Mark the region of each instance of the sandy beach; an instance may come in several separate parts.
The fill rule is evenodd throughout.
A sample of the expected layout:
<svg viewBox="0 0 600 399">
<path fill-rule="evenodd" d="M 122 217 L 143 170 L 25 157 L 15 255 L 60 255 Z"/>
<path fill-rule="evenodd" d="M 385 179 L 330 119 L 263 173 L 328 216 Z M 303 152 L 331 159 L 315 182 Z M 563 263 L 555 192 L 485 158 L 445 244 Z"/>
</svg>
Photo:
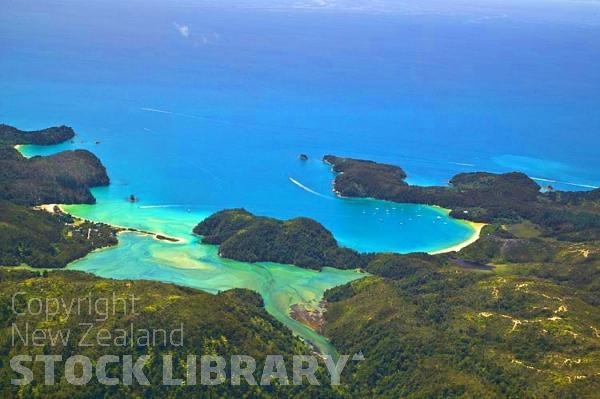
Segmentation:
<svg viewBox="0 0 600 399">
<path fill-rule="evenodd" d="M 483 223 L 479 223 L 467 221 L 464 222 L 470 225 L 474 230 L 473 235 L 468 239 L 458 244 L 449 247 L 434 251 L 428 253 L 433 255 L 451 252 L 457 252 L 466 247 L 472 244 L 477 241 L 480 237 L 481 231 L 487 224 Z"/>
<path fill-rule="evenodd" d="M 114 228 L 119 230 L 119 233 L 125 233 L 127 232 L 153 236 L 154 239 L 161 241 L 173 243 L 178 244 L 185 243 L 186 240 L 179 238 L 173 237 L 163 234 L 159 232 L 151 232 L 133 228 L 110 224 Z M 63 213 L 68 214 L 60 204 L 42 204 L 44 205 L 35 206 L 34 209 L 39 209 L 51 213 L 55 213 L 55 208 L 58 208 Z M 76 216 L 71 215 L 77 219 L 82 219 Z"/>
</svg>

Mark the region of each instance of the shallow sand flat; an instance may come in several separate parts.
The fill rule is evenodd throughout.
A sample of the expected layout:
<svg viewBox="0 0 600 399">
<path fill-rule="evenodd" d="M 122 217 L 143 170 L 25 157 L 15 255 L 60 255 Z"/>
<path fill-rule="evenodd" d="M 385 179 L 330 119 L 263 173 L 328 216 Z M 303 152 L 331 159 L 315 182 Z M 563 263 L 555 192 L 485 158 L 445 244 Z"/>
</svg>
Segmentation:
<svg viewBox="0 0 600 399">
<path fill-rule="evenodd" d="M 119 245 L 111 250 L 95 252 L 80 260 L 69 265 L 69 269 L 89 272 L 103 277 L 121 279 L 146 279 L 172 283 L 195 288 L 214 293 L 234 288 L 246 288 L 256 291 L 263 297 L 267 311 L 301 337 L 315 345 L 322 353 L 334 353 L 334 349 L 325 338 L 290 317 L 289 312 L 292 304 L 303 303 L 313 304 L 321 299 L 325 290 L 365 276 L 365 274 L 354 271 L 325 268 L 320 272 L 299 268 L 295 266 L 270 263 L 251 264 L 219 258 L 217 247 L 193 243 L 174 245 L 155 240 L 145 236 L 130 234 L 121 234 Z"/>
</svg>

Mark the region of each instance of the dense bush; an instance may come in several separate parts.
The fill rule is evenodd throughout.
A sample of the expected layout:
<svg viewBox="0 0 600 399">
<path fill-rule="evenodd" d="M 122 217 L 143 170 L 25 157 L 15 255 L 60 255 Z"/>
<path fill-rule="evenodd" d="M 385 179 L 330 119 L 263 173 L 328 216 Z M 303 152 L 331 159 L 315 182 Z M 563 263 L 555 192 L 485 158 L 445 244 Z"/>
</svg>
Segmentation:
<svg viewBox="0 0 600 399">
<path fill-rule="evenodd" d="M 481 172 L 460 174 L 453 177 L 448 187 L 422 187 L 409 185 L 403 180 L 406 176 L 403 170 L 395 166 L 327 155 L 324 160 L 333 165 L 334 171 L 339 172 L 334 183 L 335 189 L 341 196 L 356 197 L 370 197 L 402 203 L 414 203 L 434 205 L 452 209 L 451 217 L 486 223 L 513 223 L 528 219 L 545 229 L 547 235 L 563 240 L 579 241 L 600 240 L 600 189 L 588 192 L 572 193 L 556 191 L 541 193 L 539 185 L 524 174 L 516 172 L 499 174 Z"/>
<path fill-rule="evenodd" d="M 11 126 L 3 124 L 0 124 L 0 144 L 12 146 L 20 144 L 49 145 L 58 144 L 71 139 L 74 137 L 75 133 L 72 128 L 66 126 L 52 127 L 36 131 L 23 131 Z"/>
<path fill-rule="evenodd" d="M 0 125 L 0 266 L 11 266 L 25 264 L 33 267 L 50 268 L 64 267 L 70 262 L 84 256 L 94 249 L 117 244 L 116 231 L 110 227 L 103 224 L 80 221 L 76 221 L 67 215 L 58 213 L 54 214 L 33 210 L 25 206 L 55 203 L 92 203 L 96 201 L 89 190 L 93 186 L 107 185 L 109 181 L 105 168 L 95 156 L 87 151 L 69 151 L 46 157 L 34 157 L 27 160 L 12 147 L 17 144 L 27 144 L 46 145 L 55 144 L 72 138 L 74 134 L 72 129 L 64 126 L 46 129 L 34 132 L 24 132 L 6 125 Z"/>
<path fill-rule="evenodd" d="M 392 280 L 370 277 L 327 291 L 328 310 L 326 314 L 325 332 L 339 351 L 347 353 L 362 353 L 366 359 L 358 365 L 351 364 L 351 373 L 344 382 L 355 396 L 385 398 L 468 397 L 501 398 L 573 397 L 588 398 L 596 397 L 600 382 L 598 377 L 600 337 L 589 333 L 589 326 L 600 324 L 600 315 L 595 307 L 574 297 L 572 288 L 531 278 L 468 272 L 445 268 L 423 279 L 405 278 Z"/>
<path fill-rule="evenodd" d="M 72 129 L 64 126 L 46 129 L 35 132 L 24 132 L 6 125 L 0 125 L 0 198 L 14 203 L 26 205 L 36 205 L 52 203 L 70 204 L 75 203 L 95 203 L 95 199 L 89 189 L 98 186 L 105 186 L 109 184 L 109 179 L 105 168 L 97 157 L 88 151 L 82 150 L 62 152 L 51 156 L 27 159 L 20 155 L 12 146 L 19 144 L 37 144 L 41 145 L 56 144 L 73 137 L 74 133 Z"/>
<path fill-rule="evenodd" d="M 107 280 L 76 272 L 56 271 L 42 276 L 32 272 L 0 270 L 0 365 L 0 397 L 53 398 L 112 398 L 159 397 L 168 398 L 191 397 L 228 398 L 316 397 L 331 398 L 336 396 L 327 382 L 325 367 L 322 363 L 316 375 L 322 383 L 322 387 L 298 386 L 248 386 L 243 378 L 241 387 L 231 386 L 229 356 L 242 354 L 253 356 L 257 363 L 255 377 L 259 382 L 267 354 L 277 354 L 283 356 L 290 378 L 292 367 L 292 355 L 310 355 L 310 348 L 264 310 L 259 294 L 239 289 L 214 295 L 191 289 L 156 282 Z M 95 377 L 85 386 L 70 385 L 64 377 L 64 361 L 72 355 L 85 355 L 94 362 L 106 354 L 121 356 L 132 354 L 134 361 L 143 354 L 152 356 L 143 371 L 151 386 L 142 386 L 136 382 L 132 385 L 107 386 L 100 384 Z M 202 355 L 218 355 L 227 359 L 227 379 L 223 384 L 211 387 L 200 385 L 200 365 L 197 369 L 197 386 L 168 386 L 163 384 L 163 370 L 162 355 L 173 355 L 174 377 L 178 378 L 186 376 L 188 355 L 196 355 L 198 364 Z M 97 320 L 101 315 L 92 310 L 72 311 L 67 318 L 64 311 L 46 321 L 44 314 L 16 316 L 12 310 L 12 294 L 24 292 L 15 305 L 22 312 L 27 301 L 33 298 L 56 298 L 68 304 L 73 300 L 108 298 L 111 310 L 106 320 Z M 121 346 L 110 343 L 110 347 L 100 346 L 94 341 L 100 329 L 105 329 L 114 334 L 117 329 L 129 330 L 148 329 L 162 329 L 168 332 L 181 328 L 183 323 L 183 346 L 173 346 L 168 339 L 166 345 L 159 339 L 156 346 L 141 346 L 136 343 Z M 56 363 L 56 384 L 44 385 L 44 367 L 39 361 L 33 369 L 34 383 L 22 387 L 10 384 L 10 379 L 22 377 L 7 366 L 14 355 L 34 355 L 41 354 L 62 355 L 63 361 Z M 22 332 L 27 324 L 31 329 L 42 328 L 53 333 L 71 331 L 66 346 L 59 339 L 57 344 L 40 347 L 24 345 L 17 336 L 15 345 L 11 345 L 13 322 Z M 120 301 L 112 312 L 112 296 L 128 300 L 133 295 L 137 298 L 134 316 L 130 303 L 124 312 Z M 122 363 L 113 363 L 109 370 L 110 376 L 123 376 Z M 78 346 L 88 327 L 80 323 L 89 323 L 94 326 L 83 342 L 93 346 Z"/>
<path fill-rule="evenodd" d="M 219 254 L 223 257 L 250 262 L 268 261 L 295 265 L 306 268 L 317 269 L 327 266 L 349 269 L 361 267 L 363 261 L 361 255 L 349 249 L 339 247 L 333 235 L 320 224 L 307 218 L 298 218 L 287 221 L 281 221 L 271 218 L 255 216 L 242 209 L 234 209 L 219 212 L 204 220 L 193 229 L 195 233 L 203 236 L 203 242 L 220 245 Z"/>
<path fill-rule="evenodd" d="M 77 221 L 67 215 L 50 213 L 31 209 L 0 200 L 0 266 L 15 266 L 26 264 L 33 267 L 48 268 L 64 267 L 72 261 L 83 257 L 95 249 L 117 244 L 116 231 L 108 225 L 90 222 Z"/>
</svg>

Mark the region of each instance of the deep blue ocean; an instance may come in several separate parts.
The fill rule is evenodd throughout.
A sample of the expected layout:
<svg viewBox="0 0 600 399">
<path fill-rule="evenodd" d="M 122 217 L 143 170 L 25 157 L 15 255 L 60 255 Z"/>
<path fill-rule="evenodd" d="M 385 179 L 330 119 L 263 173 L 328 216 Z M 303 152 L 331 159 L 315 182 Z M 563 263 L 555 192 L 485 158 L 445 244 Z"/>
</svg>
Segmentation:
<svg viewBox="0 0 600 399">
<path fill-rule="evenodd" d="M 325 224 L 342 244 L 364 251 L 397 251 L 434 250 L 457 244 L 472 235 L 472 228 L 430 207 L 336 198 L 331 191 L 333 173 L 320 160 L 326 153 L 400 164 L 415 184 L 445 184 L 455 173 L 479 171 L 521 171 L 558 189 L 579 190 L 600 187 L 600 4 L 595 2 L 548 1 L 502 2 L 477 0 L 456 2 L 290 1 L 28 1 L 0 0 L 0 121 L 28 130 L 66 123 L 78 132 L 75 142 L 45 149 L 28 149 L 33 154 L 46 154 L 65 149 L 86 148 L 97 154 L 107 166 L 112 186 L 95 190 L 99 205 L 92 209 L 78 209 L 85 216 L 118 224 L 155 229 L 182 236 L 200 219 L 223 208 L 243 207 L 255 213 L 284 218 L 308 215 Z M 170 256 L 155 257 L 142 243 L 128 238 L 113 257 L 133 256 L 126 250 L 141 247 L 134 258 L 154 268 Z M 133 277 L 105 266 L 107 251 L 76 267 L 108 276 Z M 164 271 L 144 275 L 138 268 L 134 277 L 182 281 L 203 280 L 203 275 L 176 278 Z M 129 193 L 141 198 L 137 205 L 126 204 Z M 309 154 L 309 162 L 298 161 L 299 153 Z M 219 261 L 213 256 L 210 261 L 215 269 Z"/>
<path fill-rule="evenodd" d="M 229 7 L 224 0 L 219 7 L 204 1 L 104 2 L 3 0 L 0 15 L 0 119 L 30 130 L 54 124 L 71 124 L 78 132 L 84 148 L 99 139 L 103 144 L 93 148 L 115 170 L 126 165 L 133 176 L 139 168 L 155 182 L 133 178 L 123 183 L 150 201 L 182 202 L 190 192 L 204 192 L 204 203 L 219 203 L 232 197 L 230 190 L 245 190 L 250 197 L 262 189 L 270 196 L 285 196 L 287 178 L 298 166 L 292 161 L 303 151 L 315 159 L 327 152 L 397 163 L 406 169 L 412 182 L 443 184 L 456 172 L 479 170 L 499 171 L 520 170 L 540 178 L 600 187 L 597 150 L 600 139 L 600 6 L 579 5 L 587 16 L 547 22 L 521 11 L 513 20 L 508 10 L 487 10 L 410 14 L 282 8 L 278 9 Z M 162 185 L 169 179 L 168 190 L 161 190 L 159 198 L 147 184 Z M 176 182 L 195 176 L 195 188 Z M 555 3 L 549 3 L 547 13 L 562 11 Z M 280 175 L 281 182 L 270 184 L 270 178 Z M 214 190 L 217 179 L 224 191 Z M 187 27 L 187 37 L 180 33 L 180 27 Z M 562 189 L 579 188 L 553 183 Z M 177 168 L 169 167 L 177 156 Z"/>
</svg>

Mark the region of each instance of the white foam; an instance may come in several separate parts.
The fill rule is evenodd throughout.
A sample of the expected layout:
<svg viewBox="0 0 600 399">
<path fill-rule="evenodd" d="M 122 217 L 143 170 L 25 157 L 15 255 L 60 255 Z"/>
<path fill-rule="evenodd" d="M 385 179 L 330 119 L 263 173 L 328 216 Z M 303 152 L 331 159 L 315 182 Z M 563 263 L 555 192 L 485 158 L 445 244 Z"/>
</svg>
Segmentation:
<svg viewBox="0 0 600 399">
<path fill-rule="evenodd" d="M 586 184 L 582 184 L 566 182 L 558 182 L 560 183 L 573 186 L 581 187 L 585 188 L 596 189 L 600 188 L 599 186 L 590 185 Z"/>
<path fill-rule="evenodd" d="M 592 189 L 596 189 L 600 188 L 599 186 L 569 182 L 567 182 L 555 180 L 544 178 L 535 177 L 531 177 L 531 179 L 538 181 L 553 183 L 557 183 L 567 185 L 579 187 Z"/>
<path fill-rule="evenodd" d="M 329 197 L 320 193 L 315 191 L 301 183 L 297 180 L 291 177 L 289 177 L 289 180 L 294 184 L 304 190 L 310 193 L 326 199 L 331 199 L 331 197 Z"/>
<path fill-rule="evenodd" d="M 164 110 L 162 110 L 154 108 L 142 107 L 143 108 L 139 108 L 143 111 L 160 113 L 169 114 L 173 114 L 173 112 Z"/>
<path fill-rule="evenodd" d="M 196 119 L 211 119 L 188 114 L 169 111 L 155 108 L 145 107 L 141 107 L 140 110 L 144 111 L 171 115 L 189 118 Z"/>
<path fill-rule="evenodd" d="M 192 119 L 203 120 L 222 123 L 233 124 L 235 125 L 236 123 L 227 120 L 209 117 L 189 114 L 170 111 L 156 108 L 146 107 L 142 107 L 139 109 L 146 112 L 150 112 L 163 114 L 181 117 Z"/>
<path fill-rule="evenodd" d="M 470 163 L 453 162 L 449 162 L 452 164 L 458 165 L 460 166 L 475 167 L 475 165 Z"/>
<path fill-rule="evenodd" d="M 550 182 L 555 183 L 558 181 L 549 179 L 536 177 L 531 177 L 531 179 L 539 181 Z"/>
</svg>

